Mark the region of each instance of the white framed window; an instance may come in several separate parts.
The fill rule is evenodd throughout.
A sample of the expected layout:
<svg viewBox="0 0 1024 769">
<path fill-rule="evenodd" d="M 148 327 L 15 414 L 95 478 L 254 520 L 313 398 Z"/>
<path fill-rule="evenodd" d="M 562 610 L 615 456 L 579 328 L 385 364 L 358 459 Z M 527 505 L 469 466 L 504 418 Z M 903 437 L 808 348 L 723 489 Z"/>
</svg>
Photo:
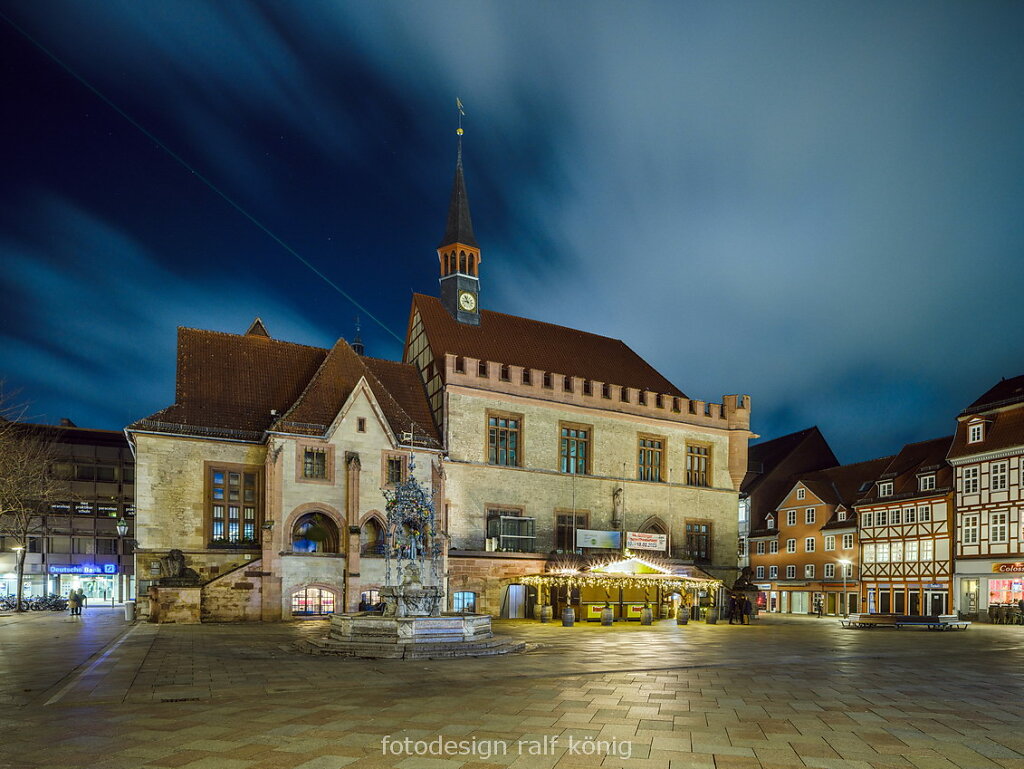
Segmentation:
<svg viewBox="0 0 1024 769">
<path fill-rule="evenodd" d="M 889 542 L 877 542 L 875 550 L 875 560 L 879 563 L 889 563 Z"/>
<path fill-rule="evenodd" d="M 935 489 L 935 485 L 936 479 L 934 474 L 919 476 L 919 491 L 926 491 Z"/>
<path fill-rule="evenodd" d="M 918 554 L 919 544 L 917 540 L 908 540 L 905 544 L 905 550 L 904 557 L 907 562 L 916 562 L 918 559 Z"/>
<path fill-rule="evenodd" d="M 766 550 L 764 541 L 758 541 L 756 544 L 756 553 L 759 555 L 765 554 Z"/>
<path fill-rule="evenodd" d="M 842 536 L 842 550 L 849 550 L 853 548 L 854 536 L 851 532 Z"/>
<path fill-rule="evenodd" d="M 801 487 L 797 489 L 796 494 L 796 498 L 801 501 L 805 499 L 805 489 Z"/>
<path fill-rule="evenodd" d="M 786 565 L 786 579 L 795 579 L 796 575 L 796 565 Z"/>
<path fill-rule="evenodd" d="M 824 551 L 834 551 L 836 544 L 836 539 L 834 535 L 826 535 L 824 538 Z"/>
<path fill-rule="evenodd" d="M 745 557 L 748 555 L 747 548 L 747 541 L 741 537 L 738 541 L 738 555 L 741 557 Z"/>
<path fill-rule="evenodd" d="M 981 442 L 984 438 L 984 425 L 981 421 L 977 423 L 968 426 L 968 443 L 976 443 Z"/>
<path fill-rule="evenodd" d="M 837 520 L 842 521 L 847 520 L 847 510 L 837 510 Z"/>
<path fill-rule="evenodd" d="M 971 466 L 963 468 L 963 480 L 962 489 L 964 494 L 973 494 L 978 492 L 979 488 L 979 466 Z"/>
<path fill-rule="evenodd" d="M 756 566 L 756 578 L 760 580 L 764 578 L 765 570 L 765 566 Z"/>
<path fill-rule="evenodd" d="M 777 579 L 778 575 L 778 567 L 774 565 L 769 566 L 769 579 Z"/>
<path fill-rule="evenodd" d="M 899 509 L 896 509 L 889 511 L 889 525 L 896 525 L 900 524 L 901 520 L 901 513 Z"/>
<path fill-rule="evenodd" d="M 875 546 L 873 543 L 869 543 L 862 546 L 862 558 L 865 563 L 874 563 L 876 557 Z"/>
<path fill-rule="evenodd" d="M 1008 463 L 1004 461 L 992 463 L 990 473 L 990 491 L 996 491 L 1006 490 L 1008 487 Z"/>
<path fill-rule="evenodd" d="M 814 537 L 806 537 L 805 540 L 805 552 L 811 553 L 815 551 L 816 543 Z"/>
<path fill-rule="evenodd" d="M 786 546 L 786 553 L 796 553 L 796 538 L 791 538 L 787 539 Z"/>
<path fill-rule="evenodd" d="M 880 497 L 887 497 L 892 495 L 893 491 L 893 483 L 890 481 L 883 481 L 878 483 L 878 492 Z"/>
<path fill-rule="evenodd" d="M 844 565 L 845 578 L 853 578 L 853 571 L 854 565 L 851 563 Z"/>
<path fill-rule="evenodd" d="M 873 514 L 870 512 L 864 512 L 861 516 L 861 523 L 862 527 L 867 528 L 873 526 Z"/>
<path fill-rule="evenodd" d="M 930 506 L 923 506 L 918 509 L 918 522 L 929 522 L 931 519 L 931 515 L 930 517 L 931 510 Z"/>
<path fill-rule="evenodd" d="M 775 517 L 770 515 L 766 517 L 766 528 L 771 529 L 775 527 Z"/>
<path fill-rule="evenodd" d="M 779 550 L 779 544 L 778 540 L 770 540 L 769 543 L 769 554 L 777 554 Z"/>
<path fill-rule="evenodd" d="M 813 579 L 815 575 L 815 564 L 807 564 L 804 568 L 804 579 Z"/>
<path fill-rule="evenodd" d="M 925 562 L 930 562 L 934 560 L 934 540 L 930 539 L 924 539 L 920 541 L 920 561 Z"/>
<path fill-rule="evenodd" d="M 815 512 L 815 508 L 807 508 L 805 512 L 805 524 L 811 524 L 815 523 L 816 514 Z"/>
<path fill-rule="evenodd" d="M 796 519 L 797 514 L 796 510 L 787 511 L 787 525 L 792 526 L 796 525 Z"/>
<path fill-rule="evenodd" d="M 824 564 L 824 579 L 831 579 L 835 577 L 835 564 L 831 563 Z"/>
<path fill-rule="evenodd" d="M 910 524 L 915 523 L 917 519 L 916 510 L 915 508 L 906 508 L 903 513 L 904 523 Z"/>
<path fill-rule="evenodd" d="M 1003 543 L 1007 542 L 1008 527 L 1007 526 L 1008 514 L 1004 511 L 990 514 L 990 541 L 994 543 Z"/>
<path fill-rule="evenodd" d="M 903 561 L 903 541 L 899 540 L 895 540 L 890 543 L 890 563 L 899 563 Z"/>
<path fill-rule="evenodd" d="M 979 536 L 979 517 L 976 513 L 971 515 L 964 515 L 962 519 L 962 543 L 966 545 L 977 544 Z"/>
<path fill-rule="evenodd" d="M 875 524 L 878 526 L 882 526 L 886 525 L 887 519 L 887 512 L 883 510 L 875 512 Z"/>
</svg>

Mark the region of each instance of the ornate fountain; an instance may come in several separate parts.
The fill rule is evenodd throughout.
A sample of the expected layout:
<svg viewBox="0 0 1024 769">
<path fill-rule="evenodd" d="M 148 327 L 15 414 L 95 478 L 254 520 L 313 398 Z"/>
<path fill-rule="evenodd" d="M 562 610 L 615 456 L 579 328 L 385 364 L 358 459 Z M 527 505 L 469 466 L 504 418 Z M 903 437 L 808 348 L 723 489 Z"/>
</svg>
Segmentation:
<svg viewBox="0 0 1024 769">
<path fill-rule="evenodd" d="M 385 605 L 383 614 L 372 612 L 332 615 L 327 638 L 300 642 L 300 648 L 311 653 L 376 658 L 433 658 L 496 655 L 522 650 L 525 644 L 496 637 L 492 634 L 490 614 L 445 613 L 445 571 L 448 537 L 436 528 L 434 503 L 430 495 L 413 475 L 414 464 L 410 462 L 408 479 L 383 492 L 386 499 L 385 558 L 385 583 L 379 591 Z"/>
</svg>

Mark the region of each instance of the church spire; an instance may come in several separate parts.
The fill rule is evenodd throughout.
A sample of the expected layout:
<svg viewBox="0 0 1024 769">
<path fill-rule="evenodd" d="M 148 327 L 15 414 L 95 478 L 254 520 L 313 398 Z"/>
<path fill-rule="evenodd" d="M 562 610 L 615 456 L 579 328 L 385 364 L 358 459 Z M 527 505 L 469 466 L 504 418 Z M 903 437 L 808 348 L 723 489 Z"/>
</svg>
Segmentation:
<svg viewBox="0 0 1024 769">
<path fill-rule="evenodd" d="M 440 269 L 440 296 L 442 304 L 453 317 L 462 324 L 480 325 L 479 304 L 479 265 L 481 261 L 480 249 L 473 232 L 463 171 L 461 118 L 464 114 L 461 101 L 457 100 L 460 118 L 458 131 L 457 160 L 444 237 L 437 249 Z"/>
</svg>

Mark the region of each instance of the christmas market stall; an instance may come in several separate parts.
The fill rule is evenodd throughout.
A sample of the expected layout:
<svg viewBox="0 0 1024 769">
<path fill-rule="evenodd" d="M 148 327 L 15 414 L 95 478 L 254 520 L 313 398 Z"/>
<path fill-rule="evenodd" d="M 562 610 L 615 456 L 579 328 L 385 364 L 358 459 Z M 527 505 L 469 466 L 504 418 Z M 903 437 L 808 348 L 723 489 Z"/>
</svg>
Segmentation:
<svg viewBox="0 0 1024 769">
<path fill-rule="evenodd" d="M 568 559 L 563 562 L 553 562 L 545 573 L 525 576 L 518 581 L 537 588 L 541 605 L 552 607 L 555 616 L 560 616 L 569 606 L 577 619 L 597 621 L 610 616 L 614 620 L 638 620 L 646 623 L 652 619 L 676 617 L 680 611 L 694 617 L 699 607 L 716 606 L 722 582 L 691 566 L 674 565 L 656 558 L 637 556 L 628 551 L 618 558 Z"/>
</svg>

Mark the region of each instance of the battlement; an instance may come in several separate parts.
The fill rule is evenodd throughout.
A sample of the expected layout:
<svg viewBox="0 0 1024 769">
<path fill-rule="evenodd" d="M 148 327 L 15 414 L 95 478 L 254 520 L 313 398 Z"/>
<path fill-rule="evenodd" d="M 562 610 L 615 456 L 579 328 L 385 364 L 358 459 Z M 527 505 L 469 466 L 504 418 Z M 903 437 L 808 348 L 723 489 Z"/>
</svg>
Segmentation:
<svg viewBox="0 0 1024 769">
<path fill-rule="evenodd" d="M 502 393 L 677 422 L 685 424 L 731 430 L 750 430 L 750 398 L 746 395 L 725 395 L 720 403 L 701 401 L 557 373 L 451 354 L 445 354 L 445 381 L 450 385 L 460 385 Z"/>
</svg>

